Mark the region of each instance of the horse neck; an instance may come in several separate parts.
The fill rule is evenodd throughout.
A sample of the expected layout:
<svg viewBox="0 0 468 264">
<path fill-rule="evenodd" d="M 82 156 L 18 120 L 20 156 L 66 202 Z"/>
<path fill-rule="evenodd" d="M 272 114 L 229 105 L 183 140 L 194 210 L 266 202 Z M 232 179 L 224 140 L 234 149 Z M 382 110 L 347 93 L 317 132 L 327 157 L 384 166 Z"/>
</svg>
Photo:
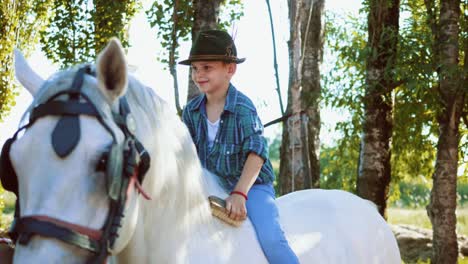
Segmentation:
<svg viewBox="0 0 468 264">
<path fill-rule="evenodd" d="M 167 237 L 177 237 L 182 240 L 201 224 L 209 222 L 211 217 L 203 175 L 202 168 L 191 137 L 185 125 L 175 113 L 171 111 L 165 102 L 158 98 L 155 105 L 157 120 L 154 125 L 154 130 L 151 134 L 154 140 L 152 159 L 152 166 L 147 184 L 151 190 L 154 198 L 146 213 L 149 226 L 157 222 L 158 230 L 167 233 Z M 161 234 L 152 236 L 164 238 Z"/>
</svg>

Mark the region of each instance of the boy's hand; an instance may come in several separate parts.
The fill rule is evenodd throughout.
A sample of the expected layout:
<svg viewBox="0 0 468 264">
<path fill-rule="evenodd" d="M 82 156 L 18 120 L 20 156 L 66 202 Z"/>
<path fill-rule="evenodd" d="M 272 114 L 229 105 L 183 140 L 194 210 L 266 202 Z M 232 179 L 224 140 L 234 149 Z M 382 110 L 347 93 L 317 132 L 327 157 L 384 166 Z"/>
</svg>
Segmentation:
<svg viewBox="0 0 468 264">
<path fill-rule="evenodd" d="M 229 212 L 229 217 L 234 220 L 245 220 L 246 218 L 247 213 L 246 204 L 245 206 L 246 201 L 244 197 L 240 195 L 236 194 L 231 194 L 226 200 L 226 208 Z"/>
</svg>

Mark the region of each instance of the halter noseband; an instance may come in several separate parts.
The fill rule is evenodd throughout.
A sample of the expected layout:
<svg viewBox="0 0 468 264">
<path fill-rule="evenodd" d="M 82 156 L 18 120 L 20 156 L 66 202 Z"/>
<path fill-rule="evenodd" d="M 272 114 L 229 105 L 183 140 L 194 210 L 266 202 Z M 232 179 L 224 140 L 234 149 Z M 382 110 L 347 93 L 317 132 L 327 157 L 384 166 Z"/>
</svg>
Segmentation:
<svg viewBox="0 0 468 264">
<path fill-rule="evenodd" d="M 15 219 L 11 227 L 10 236 L 21 244 L 27 244 L 32 236 L 37 234 L 46 237 L 55 238 L 95 253 L 89 263 L 103 263 L 111 251 L 118 236 L 118 231 L 121 225 L 125 204 L 127 200 L 129 191 L 133 184 L 142 192 L 140 185 L 150 165 L 150 157 L 142 145 L 134 135 L 135 129 L 135 123 L 130 113 L 130 109 L 125 96 L 119 100 L 119 113 L 112 112 L 112 118 L 114 122 L 123 132 L 125 139 L 119 143 L 116 135 L 109 125 L 105 122 L 104 117 L 88 97 L 81 90 L 85 74 L 92 74 L 90 66 L 86 65 L 77 71 L 70 89 L 57 93 L 46 102 L 35 107 L 30 114 L 29 123 L 17 130 L 12 138 L 8 139 L 2 150 L 0 169 L 0 179 L 5 189 L 14 192 L 18 198 L 15 211 Z M 97 170 L 105 171 L 107 192 L 110 203 L 109 211 L 104 226 L 99 230 L 89 228 L 41 215 L 20 217 L 18 182 L 9 157 L 10 148 L 20 131 L 31 126 L 38 119 L 48 115 L 61 116 L 52 134 L 52 146 L 57 155 L 63 158 L 73 151 L 80 139 L 80 130 L 79 115 L 86 115 L 95 117 L 112 136 L 113 142 L 110 151 L 104 154 L 99 163 Z M 69 95 L 68 101 L 61 101 L 53 100 L 61 95 Z"/>
</svg>

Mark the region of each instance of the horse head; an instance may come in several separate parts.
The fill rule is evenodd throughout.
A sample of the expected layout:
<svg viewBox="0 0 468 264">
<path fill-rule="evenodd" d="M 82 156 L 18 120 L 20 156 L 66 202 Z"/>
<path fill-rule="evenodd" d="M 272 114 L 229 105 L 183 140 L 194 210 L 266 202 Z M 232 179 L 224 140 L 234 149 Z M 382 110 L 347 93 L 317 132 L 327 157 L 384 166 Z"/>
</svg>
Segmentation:
<svg viewBox="0 0 468 264">
<path fill-rule="evenodd" d="M 95 65 L 83 65 L 56 73 L 45 81 L 30 68 L 20 52 L 15 51 L 16 77 L 33 96 L 33 102 L 22 119 L 25 124 L 5 145 L 2 151 L 2 181 L 10 182 L 10 190 L 18 194 L 15 222 L 12 234 L 16 240 L 15 263 L 45 262 L 60 263 L 102 262 L 108 255 L 120 252 L 128 243 L 136 228 L 140 197 L 134 186 L 138 187 L 149 167 L 149 156 L 144 145 L 151 145 L 151 135 L 147 132 L 153 111 L 147 111 L 151 107 L 138 105 L 138 98 L 149 96 L 148 89 L 128 75 L 126 59 L 119 41 L 113 38 L 99 55 Z M 135 115 L 148 122 L 135 122 Z"/>
</svg>

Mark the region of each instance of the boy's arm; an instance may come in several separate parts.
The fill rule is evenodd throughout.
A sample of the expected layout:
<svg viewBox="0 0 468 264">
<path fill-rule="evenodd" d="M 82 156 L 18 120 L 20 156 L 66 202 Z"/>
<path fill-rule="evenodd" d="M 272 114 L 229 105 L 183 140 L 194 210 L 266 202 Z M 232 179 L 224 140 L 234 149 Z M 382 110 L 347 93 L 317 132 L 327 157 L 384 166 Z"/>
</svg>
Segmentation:
<svg viewBox="0 0 468 264">
<path fill-rule="evenodd" d="M 264 159 L 255 153 L 254 152 L 250 152 L 245 162 L 240 179 L 239 180 L 234 189 L 234 191 L 239 191 L 245 194 L 247 194 L 257 178 L 264 163 Z"/>
<path fill-rule="evenodd" d="M 234 191 L 240 192 L 243 194 L 236 193 L 232 193 L 226 200 L 226 208 L 229 212 L 229 217 L 235 220 L 242 220 L 246 218 L 247 211 L 245 203 L 247 197 L 245 197 L 257 178 L 264 163 L 264 159 L 255 153 L 250 151 L 247 158 L 243 168 L 241 176 L 239 180 L 234 189 Z"/>
<path fill-rule="evenodd" d="M 259 175 L 264 162 L 268 159 L 268 152 L 265 140 L 262 135 L 263 133 L 263 127 L 257 114 L 255 112 L 250 115 L 245 115 L 241 123 L 241 131 L 245 138 L 242 144 L 242 151 L 248 154 L 243 166 L 241 176 L 234 189 L 232 194 L 226 199 L 226 207 L 230 213 L 230 218 L 237 220 L 241 220 L 245 218 L 247 213 L 246 205 L 247 194 Z"/>
</svg>

